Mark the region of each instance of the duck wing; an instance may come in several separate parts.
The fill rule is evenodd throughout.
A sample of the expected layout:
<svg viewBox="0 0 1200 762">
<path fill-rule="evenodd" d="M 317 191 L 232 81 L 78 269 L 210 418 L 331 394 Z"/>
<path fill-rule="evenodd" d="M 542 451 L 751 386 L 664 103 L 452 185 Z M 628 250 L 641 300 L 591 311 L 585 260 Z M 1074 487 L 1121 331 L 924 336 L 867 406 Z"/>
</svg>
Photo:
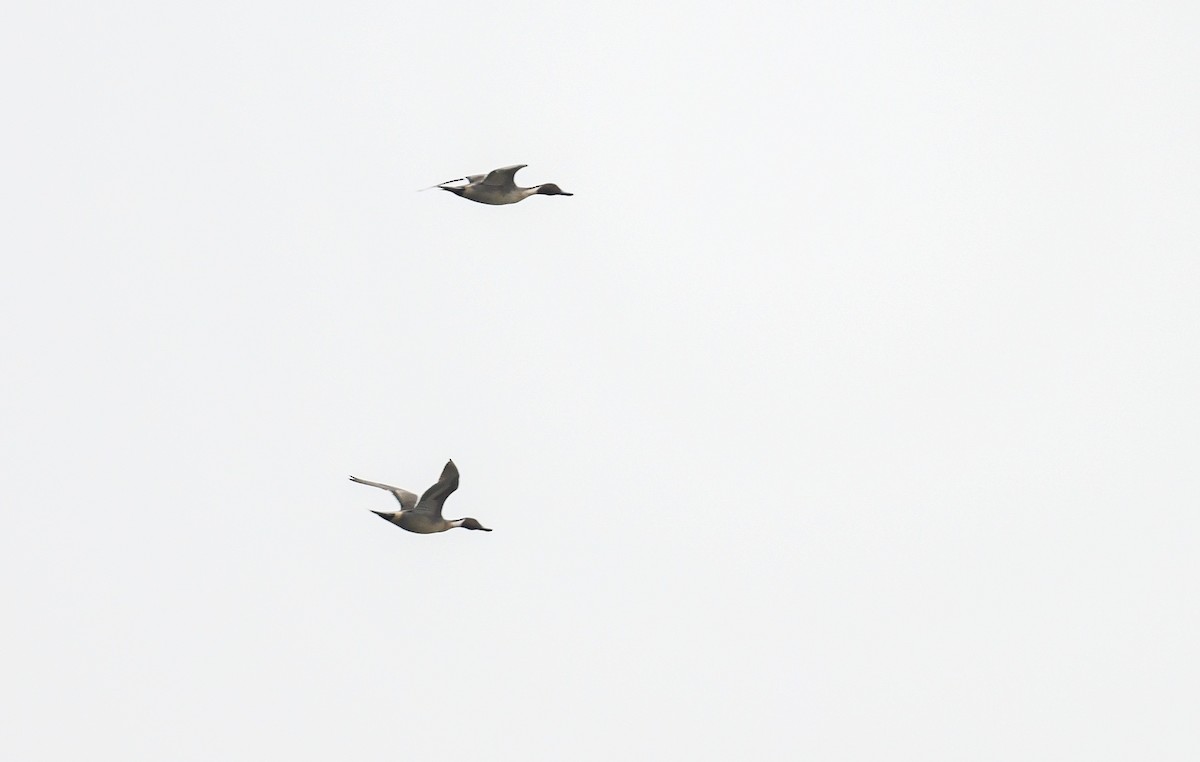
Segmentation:
<svg viewBox="0 0 1200 762">
<path fill-rule="evenodd" d="M 445 466 L 437 483 L 427 489 L 421 496 L 415 508 L 415 512 L 427 514 L 441 518 L 443 504 L 447 497 L 459 487 L 459 472 L 451 459 Z"/>
<path fill-rule="evenodd" d="M 353 476 L 349 476 L 351 480 L 358 483 L 383 489 L 391 492 L 396 499 L 400 502 L 403 510 L 413 510 L 416 506 L 418 502 L 418 496 L 412 492 L 393 486 L 366 480 Z"/>
<path fill-rule="evenodd" d="M 468 184 L 474 184 L 482 181 L 488 176 L 485 174 L 475 174 L 453 179 L 420 189 L 418 192 L 431 189 L 444 187 L 457 182 L 464 181 Z"/>
<path fill-rule="evenodd" d="M 529 165 L 513 165 L 511 166 L 495 169 L 488 173 L 482 181 L 484 185 L 503 187 L 515 187 L 514 177 L 516 172 Z"/>
</svg>

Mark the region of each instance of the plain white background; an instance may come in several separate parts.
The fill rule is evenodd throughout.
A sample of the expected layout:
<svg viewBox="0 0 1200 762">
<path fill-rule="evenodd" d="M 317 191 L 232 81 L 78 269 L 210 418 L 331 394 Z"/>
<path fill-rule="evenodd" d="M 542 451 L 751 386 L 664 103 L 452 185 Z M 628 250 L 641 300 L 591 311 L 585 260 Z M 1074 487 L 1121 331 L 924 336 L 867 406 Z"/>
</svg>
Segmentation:
<svg viewBox="0 0 1200 762">
<path fill-rule="evenodd" d="M 1198 15 L 1184 2 L 548 4 L 550 3 L 40 3 L 11 8 L 3 28 L 3 374 L 0 398 L 3 604 L 0 751 L 7 760 L 300 760 L 933 760 L 1196 759 L 1200 362 Z M 423 491 L 452 456 L 463 474 L 446 515 L 476 517 L 495 532 L 405 533 L 369 513 L 395 506 L 388 494 L 348 482 L 349 473 Z M 523 184 L 554 182 L 575 194 L 492 208 L 419 187 L 517 162 Z"/>
</svg>

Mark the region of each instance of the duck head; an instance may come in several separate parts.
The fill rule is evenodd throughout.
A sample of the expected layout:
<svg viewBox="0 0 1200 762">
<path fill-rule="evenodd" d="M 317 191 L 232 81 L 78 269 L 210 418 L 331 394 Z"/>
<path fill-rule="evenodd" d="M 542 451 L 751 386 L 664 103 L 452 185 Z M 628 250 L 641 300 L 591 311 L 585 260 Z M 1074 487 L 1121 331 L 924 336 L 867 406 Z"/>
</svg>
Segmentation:
<svg viewBox="0 0 1200 762">
<path fill-rule="evenodd" d="M 473 530 L 492 531 L 491 529 L 484 527 L 474 518 L 464 518 L 455 523 L 462 527 Z"/>
<path fill-rule="evenodd" d="M 546 195 L 558 195 L 573 196 L 573 193 L 569 193 L 562 190 L 560 187 L 553 183 L 548 183 L 537 186 L 537 194 Z"/>
</svg>

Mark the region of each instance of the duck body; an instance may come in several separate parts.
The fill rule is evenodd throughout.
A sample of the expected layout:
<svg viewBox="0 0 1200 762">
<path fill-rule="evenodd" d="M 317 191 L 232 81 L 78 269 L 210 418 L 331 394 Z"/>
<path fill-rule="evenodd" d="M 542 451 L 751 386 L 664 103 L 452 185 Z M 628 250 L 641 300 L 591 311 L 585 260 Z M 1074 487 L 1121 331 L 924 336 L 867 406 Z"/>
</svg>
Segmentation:
<svg viewBox="0 0 1200 762">
<path fill-rule="evenodd" d="M 561 195 L 570 196 L 574 194 L 563 191 L 554 182 L 531 187 L 517 187 L 514 179 L 515 173 L 528 165 L 514 165 L 496 169 L 484 175 L 471 175 L 458 179 L 467 181 L 467 185 L 451 186 L 450 181 L 434 186 L 466 199 L 489 205 L 504 205 L 516 203 L 534 195 Z"/>
<path fill-rule="evenodd" d="M 459 527 L 475 530 L 492 531 L 473 518 L 448 520 L 442 517 L 442 507 L 446 498 L 457 489 L 460 475 L 452 460 L 447 462 L 439 481 L 425 491 L 420 497 L 404 489 L 351 476 L 352 481 L 387 490 L 397 499 L 402 510 L 394 512 L 373 511 L 376 515 L 408 531 L 423 534 L 436 533 Z"/>
<path fill-rule="evenodd" d="M 462 524 L 413 511 L 386 512 L 372 511 L 382 518 L 410 532 L 424 534 L 441 532 Z M 465 521 L 461 519 L 457 522 Z"/>
</svg>

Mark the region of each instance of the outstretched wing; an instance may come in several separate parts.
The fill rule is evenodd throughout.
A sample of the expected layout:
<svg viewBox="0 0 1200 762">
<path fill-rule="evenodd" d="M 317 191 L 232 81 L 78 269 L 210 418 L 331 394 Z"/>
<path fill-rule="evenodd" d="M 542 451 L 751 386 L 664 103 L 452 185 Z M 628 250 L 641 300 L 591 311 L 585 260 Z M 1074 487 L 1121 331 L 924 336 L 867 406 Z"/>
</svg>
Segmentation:
<svg viewBox="0 0 1200 762">
<path fill-rule="evenodd" d="M 454 182 L 464 181 L 468 184 L 474 184 L 483 181 L 487 175 L 483 174 L 477 174 L 475 175 L 469 175 L 442 182 L 435 185 L 420 189 L 418 192 L 436 188 L 443 188 Z"/>
<path fill-rule="evenodd" d="M 416 506 L 418 502 L 418 495 L 403 489 L 381 483 L 374 482 L 358 478 L 354 476 L 349 476 L 351 480 L 358 483 L 383 489 L 391 492 L 401 505 L 403 510 L 413 510 Z"/>
<path fill-rule="evenodd" d="M 422 494 L 414 511 L 441 517 L 443 504 L 447 497 L 457 489 L 459 484 L 459 472 L 451 459 L 444 468 L 439 480 Z"/>
<path fill-rule="evenodd" d="M 493 186 L 506 187 L 515 185 L 514 177 L 516 172 L 528 165 L 513 165 L 511 166 L 495 169 L 488 173 L 483 182 L 484 185 Z"/>
</svg>

